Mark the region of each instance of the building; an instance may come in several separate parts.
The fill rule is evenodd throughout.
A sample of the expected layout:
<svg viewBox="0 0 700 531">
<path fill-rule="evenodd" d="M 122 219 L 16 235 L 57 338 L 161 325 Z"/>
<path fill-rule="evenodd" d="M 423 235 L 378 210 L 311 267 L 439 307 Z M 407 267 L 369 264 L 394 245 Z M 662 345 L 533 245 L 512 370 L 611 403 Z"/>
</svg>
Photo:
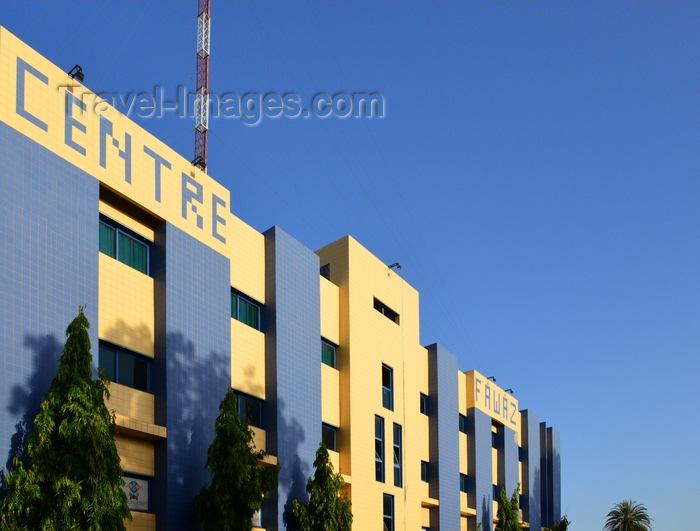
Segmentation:
<svg viewBox="0 0 700 531">
<path fill-rule="evenodd" d="M 320 440 L 327 441 L 334 465 L 343 473 L 353 504 L 354 530 L 453 530 L 490 529 L 495 518 L 494 494 L 503 486 L 510 495 L 520 483 L 522 519 L 531 530 L 556 524 L 560 517 L 560 435 L 489 378 L 475 371 L 460 372 L 456 356 L 437 344 L 420 346 L 418 292 L 353 238 L 345 237 L 313 252 L 276 226 L 261 234 L 230 213 L 229 191 L 122 115 L 89 99 L 87 89 L 4 29 L 0 28 L 0 184 L 0 281 L 4 302 L 0 310 L 0 451 L 4 465 L 24 421 L 29 426 L 54 373 L 67 326 L 80 305 L 86 305 L 94 354 L 112 382 L 109 406 L 115 410 L 119 432 L 115 435 L 134 514 L 131 530 L 194 529 L 187 516 L 192 497 L 208 479 L 204 464 L 220 402 L 231 386 L 239 393 L 239 406 L 252 423 L 256 445 L 271 454 L 263 465 L 282 464 L 279 490 L 264 506 L 257 525 L 267 530 L 286 529 L 285 516 L 292 497 L 302 496 Z"/>
</svg>

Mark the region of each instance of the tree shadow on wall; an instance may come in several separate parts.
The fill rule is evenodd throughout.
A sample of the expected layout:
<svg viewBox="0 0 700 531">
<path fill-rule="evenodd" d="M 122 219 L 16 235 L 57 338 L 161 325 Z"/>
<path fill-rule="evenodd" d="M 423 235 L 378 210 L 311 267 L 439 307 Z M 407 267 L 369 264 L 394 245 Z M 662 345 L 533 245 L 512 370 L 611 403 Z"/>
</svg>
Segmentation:
<svg viewBox="0 0 700 531">
<path fill-rule="evenodd" d="M 282 437 L 288 453 L 293 456 L 290 461 L 280 463 L 282 467 L 280 473 L 278 495 L 284 493 L 286 497 L 283 512 L 283 519 L 289 531 L 294 531 L 298 529 L 291 513 L 291 508 L 294 498 L 306 503 L 310 500 L 306 488 L 307 477 L 312 473 L 310 463 L 305 463 L 300 454 L 300 445 L 306 441 L 306 436 L 301 424 L 295 417 L 285 414 L 285 404 L 283 400 L 279 400 L 278 415 L 278 437 Z"/>
<path fill-rule="evenodd" d="M 168 426 L 168 439 L 157 444 L 156 453 L 160 466 L 156 472 L 162 480 L 155 482 L 159 489 L 169 489 L 167 504 L 158 511 L 161 515 L 166 515 L 171 524 L 177 523 L 178 528 L 198 529 L 198 522 L 190 513 L 191 502 L 202 487 L 210 483 L 210 477 L 206 467 L 207 451 L 215 436 L 215 421 L 219 413 L 219 406 L 231 386 L 230 369 L 230 355 L 211 350 L 207 356 L 198 353 L 193 342 L 179 332 L 167 333 L 167 354 L 164 359 L 157 354 L 154 363 L 154 371 L 161 371 L 160 375 L 154 378 L 156 401 L 156 423 Z M 167 466 L 168 485 L 165 484 L 165 470 Z"/>
<path fill-rule="evenodd" d="M 31 351 L 31 372 L 24 385 L 15 385 L 11 390 L 7 411 L 16 417 L 15 431 L 10 440 L 10 446 L 4 470 L 0 467 L 0 498 L 5 494 L 5 470 L 10 471 L 15 468 L 14 461 L 18 458 L 26 467 L 27 463 L 27 438 L 34 425 L 34 419 L 39 412 L 40 406 L 58 369 L 58 364 L 63 348 L 63 343 L 59 342 L 54 335 L 38 335 L 24 334 L 23 346 Z"/>
</svg>

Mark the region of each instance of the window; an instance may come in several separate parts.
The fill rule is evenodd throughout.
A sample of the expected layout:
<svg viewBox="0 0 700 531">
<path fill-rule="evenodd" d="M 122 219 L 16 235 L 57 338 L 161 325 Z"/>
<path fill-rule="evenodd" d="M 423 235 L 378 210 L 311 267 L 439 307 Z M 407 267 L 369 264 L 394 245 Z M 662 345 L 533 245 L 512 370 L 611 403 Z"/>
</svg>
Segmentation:
<svg viewBox="0 0 700 531">
<path fill-rule="evenodd" d="M 492 431 L 492 447 L 496 449 L 499 447 L 498 444 L 498 434 L 496 431 Z"/>
<path fill-rule="evenodd" d="M 321 341 L 321 345 L 322 363 L 334 368 L 336 367 L 336 347 L 330 343 L 322 339 Z"/>
<path fill-rule="evenodd" d="M 397 487 L 402 487 L 402 427 L 397 424 L 393 424 L 393 451 L 394 473 L 394 485 Z"/>
<path fill-rule="evenodd" d="M 326 264 L 320 267 L 320 275 L 327 279 L 328 280 L 330 280 L 330 264 Z"/>
<path fill-rule="evenodd" d="M 399 314 L 387 306 L 376 298 L 374 298 L 374 308 L 381 313 L 386 317 L 392 321 L 398 324 L 399 322 Z"/>
<path fill-rule="evenodd" d="M 232 290 L 231 295 L 231 317 L 257 330 L 260 330 L 260 306 L 248 299 Z"/>
<path fill-rule="evenodd" d="M 420 413 L 427 415 L 428 415 L 428 398 L 426 394 L 420 393 Z"/>
<path fill-rule="evenodd" d="M 324 423 L 322 426 L 322 440 L 325 444 L 328 450 L 333 451 L 337 451 L 337 428 Z"/>
<path fill-rule="evenodd" d="M 375 415 L 375 480 L 383 483 L 385 481 L 384 458 L 384 418 Z"/>
<path fill-rule="evenodd" d="M 383 393 L 382 398 L 383 407 L 393 411 L 393 369 L 383 364 L 382 367 L 382 389 Z"/>
<path fill-rule="evenodd" d="M 262 401 L 244 394 L 237 393 L 238 409 L 241 421 L 247 421 L 250 425 L 258 428 L 262 428 Z"/>
<path fill-rule="evenodd" d="M 387 494 L 383 494 L 383 531 L 394 531 L 394 496 Z"/>
<path fill-rule="evenodd" d="M 466 493 L 467 493 L 468 479 L 467 475 L 463 474 L 460 473 L 460 491 Z"/>
<path fill-rule="evenodd" d="M 149 392 L 149 383 L 150 359 L 138 355 L 122 351 L 114 347 L 104 344 L 99 344 L 99 366 L 109 380 L 144 392 Z"/>
<path fill-rule="evenodd" d="M 99 248 L 100 252 L 118 260 L 123 263 L 145 274 L 148 274 L 149 258 L 149 242 L 140 237 L 128 229 L 120 225 L 106 217 L 101 215 L 99 226 Z"/>
<path fill-rule="evenodd" d="M 421 461 L 421 481 L 426 482 L 430 481 L 429 480 L 428 471 L 428 467 L 429 463 L 425 461 Z"/>
<path fill-rule="evenodd" d="M 493 500 L 498 500 L 501 489 L 502 488 L 497 485 L 493 485 L 493 493 L 492 491 Z"/>
<path fill-rule="evenodd" d="M 460 414 L 459 415 L 459 431 L 466 434 L 467 432 L 467 419 L 466 415 Z"/>
</svg>

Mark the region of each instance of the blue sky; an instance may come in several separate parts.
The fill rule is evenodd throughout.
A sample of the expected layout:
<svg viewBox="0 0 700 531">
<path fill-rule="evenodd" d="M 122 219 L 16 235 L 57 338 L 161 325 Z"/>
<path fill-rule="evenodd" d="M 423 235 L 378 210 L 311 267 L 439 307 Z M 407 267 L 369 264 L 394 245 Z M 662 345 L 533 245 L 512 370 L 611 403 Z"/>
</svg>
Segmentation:
<svg viewBox="0 0 700 531">
<path fill-rule="evenodd" d="M 259 3 L 218 1 L 213 3 L 211 89 L 215 93 L 297 93 L 307 103 L 316 93 L 380 92 L 386 100 L 384 119 L 263 118 L 257 127 L 222 118 L 210 122 L 209 173 L 231 190 L 232 212 L 261 231 L 277 224 L 313 250 L 349 233 L 387 263 L 400 261 L 404 278 L 421 292 L 421 342 L 439 342 L 459 356 L 460 368 L 495 375 L 502 386 L 513 388 L 521 403 L 562 432 L 562 505 L 575 531 L 600 530 L 612 505 L 627 498 L 646 504 L 657 531 L 688 530 L 697 525 L 691 508 L 699 502 L 697 477 L 700 472 L 698 386 L 700 331 L 700 149 L 700 4 L 680 2 Z M 66 71 L 78 62 L 85 71 L 85 84 L 96 92 L 152 92 L 157 85 L 173 97 L 179 84 L 195 90 L 196 12 L 195 2 L 2 2 L 0 23 Z M 194 154 L 193 120 L 169 116 L 136 120 L 190 160 Z"/>
</svg>

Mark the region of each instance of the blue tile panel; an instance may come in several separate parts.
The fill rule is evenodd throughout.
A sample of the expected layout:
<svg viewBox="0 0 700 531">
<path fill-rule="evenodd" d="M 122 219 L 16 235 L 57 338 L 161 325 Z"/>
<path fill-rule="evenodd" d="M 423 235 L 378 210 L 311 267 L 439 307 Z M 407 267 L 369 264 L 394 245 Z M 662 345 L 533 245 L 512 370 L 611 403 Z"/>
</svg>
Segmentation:
<svg viewBox="0 0 700 531">
<path fill-rule="evenodd" d="M 156 444 L 156 473 L 151 498 L 158 529 L 199 529 L 188 515 L 192 499 L 210 478 L 205 466 L 207 450 L 214 437 L 214 425 L 219 406 L 230 386 L 230 284 L 230 265 L 228 259 L 169 223 L 164 223 L 156 230 L 152 256 L 152 271 L 155 287 L 155 357 L 152 370 L 152 390 L 155 396 L 155 422 L 168 428 L 168 438 Z"/>
<path fill-rule="evenodd" d="M 506 426 L 503 427 L 504 434 L 503 459 L 504 485 L 509 499 L 518 486 L 519 480 L 519 447 L 515 438 L 515 431 Z"/>
<path fill-rule="evenodd" d="M 541 464 L 542 476 L 543 478 L 541 487 L 542 499 L 542 525 L 546 527 L 552 527 L 560 522 L 561 514 L 561 487 L 560 436 L 558 431 L 542 422 L 540 426 Z"/>
<path fill-rule="evenodd" d="M 468 443 L 470 450 L 468 457 L 470 476 L 468 492 L 469 505 L 476 508 L 477 514 L 477 522 L 481 522 L 483 529 L 491 529 L 493 520 L 492 509 L 493 494 L 492 471 L 492 420 L 490 416 L 475 408 L 470 408 L 467 413 L 467 429 Z"/>
<path fill-rule="evenodd" d="M 523 459 L 523 513 L 525 521 L 529 522 L 531 529 L 541 529 L 541 482 L 542 476 L 540 466 L 540 422 L 538 416 L 527 410 L 523 410 L 521 428 Z"/>
<path fill-rule="evenodd" d="M 319 351 L 320 339 L 320 289 L 318 256 L 276 226 L 265 232 L 266 286 L 266 298 L 262 319 L 266 340 L 266 379 L 267 399 L 264 426 L 267 430 L 268 452 L 277 456 L 281 467 L 278 491 L 263 508 L 263 527 L 270 529 L 292 529 L 285 523 L 293 497 L 307 499 L 305 488 L 307 478 L 313 474 L 313 463 L 321 438 L 321 363 Z"/>
<path fill-rule="evenodd" d="M 460 487 L 459 464 L 459 395 L 458 364 L 456 356 L 438 344 L 428 345 L 429 397 L 429 423 L 430 461 L 432 469 L 437 471 L 437 478 L 431 478 L 430 487 L 430 496 L 440 500 L 439 507 L 432 510 L 430 530 L 447 531 L 460 529 Z"/>
<path fill-rule="evenodd" d="M 22 422 L 33 429 L 33 419 L 55 373 L 65 340 L 65 329 L 77 314 L 79 305 L 86 305 L 85 314 L 91 324 L 90 335 L 94 354 L 97 346 L 98 272 L 99 237 L 98 228 L 99 183 L 95 179 L 3 123 L 0 123 L 0 273 L 0 291 L 2 298 L 0 309 L 0 469 L 5 469 L 13 441 L 17 441 L 18 423 Z"/>
</svg>

